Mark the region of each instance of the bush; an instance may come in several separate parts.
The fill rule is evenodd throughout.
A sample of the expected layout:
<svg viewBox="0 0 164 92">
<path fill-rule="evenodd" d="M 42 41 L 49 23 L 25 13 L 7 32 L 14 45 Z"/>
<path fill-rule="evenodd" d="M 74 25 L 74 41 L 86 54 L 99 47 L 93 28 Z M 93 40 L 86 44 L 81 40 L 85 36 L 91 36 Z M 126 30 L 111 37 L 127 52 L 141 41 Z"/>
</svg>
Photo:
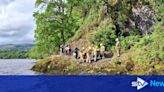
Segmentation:
<svg viewBox="0 0 164 92">
<path fill-rule="evenodd" d="M 155 31 L 152 35 L 152 39 L 151 37 L 152 41 L 148 46 L 147 51 L 147 53 L 148 51 L 147 56 L 151 56 L 147 58 L 151 58 L 152 60 L 163 61 L 164 61 L 164 38 L 163 40 L 164 36 L 164 30 L 163 32 L 164 28 L 162 25 L 158 24 L 155 26 L 154 27 Z"/>
<path fill-rule="evenodd" d="M 138 41 L 139 43 L 139 39 L 142 37 L 138 36 L 129 36 L 127 37 L 122 37 L 120 38 L 121 42 L 121 51 L 124 52 L 127 50 L 130 50 Z"/>
<path fill-rule="evenodd" d="M 164 27 L 162 25 L 158 24 L 154 26 L 154 33 L 152 35 L 143 37 L 134 47 L 136 47 L 132 49 L 134 50 L 129 51 L 134 53 L 131 56 L 133 60 L 133 61 L 142 63 L 145 62 L 163 61 L 164 61 L 164 38 L 163 40 L 164 34 Z"/>
<path fill-rule="evenodd" d="M 114 27 L 110 26 L 105 26 L 107 27 L 102 28 L 95 33 L 92 38 L 92 42 L 93 41 L 95 45 L 99 46 L 101 43 L 106 47 L 107 47 L 107 50 L 111 50 L 111 47 L 114 46 L 116 37 Z"/>
<path fill-rule="evenodd" d="M 148 45 L 152 42 L 152 40 L 150 36 L 151 35 L 146 35 L 148 36 L 145 36 L 139 40 L 139 41 L 135 46 L 135 48 L 137 48 Z"/>
</svg>

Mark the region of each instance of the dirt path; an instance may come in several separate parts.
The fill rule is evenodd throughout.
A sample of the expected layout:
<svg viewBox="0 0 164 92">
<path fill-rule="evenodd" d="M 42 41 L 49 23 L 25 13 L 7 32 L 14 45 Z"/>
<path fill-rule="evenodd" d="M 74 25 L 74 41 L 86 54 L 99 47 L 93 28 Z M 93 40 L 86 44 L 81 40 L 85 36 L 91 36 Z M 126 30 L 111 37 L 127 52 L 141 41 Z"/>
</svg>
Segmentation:
<svg viewBox="0 0 164 92">
<path fill-rule="evenodd" d="M 102 62 L 111 61 L 112 58 L 103 58 L 105 59 L 98 60 L 98 62 Z"/>
</svg>

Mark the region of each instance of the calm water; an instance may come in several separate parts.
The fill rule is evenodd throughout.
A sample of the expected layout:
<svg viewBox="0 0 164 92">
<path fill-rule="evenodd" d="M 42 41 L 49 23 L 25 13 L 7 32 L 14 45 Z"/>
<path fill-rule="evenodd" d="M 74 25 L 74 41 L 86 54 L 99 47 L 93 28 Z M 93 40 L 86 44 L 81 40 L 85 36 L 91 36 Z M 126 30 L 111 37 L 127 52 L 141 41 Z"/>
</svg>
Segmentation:
<svg viewBox="0 0 164 92">
<path fill-rule="evenodd" d="M 35 64 L 36 60 L 20 59 L 0 59 L 0 75 L 37 75 L 37 73 L 31 70 L 30 70 L 34 64 Z"/>
</svg>

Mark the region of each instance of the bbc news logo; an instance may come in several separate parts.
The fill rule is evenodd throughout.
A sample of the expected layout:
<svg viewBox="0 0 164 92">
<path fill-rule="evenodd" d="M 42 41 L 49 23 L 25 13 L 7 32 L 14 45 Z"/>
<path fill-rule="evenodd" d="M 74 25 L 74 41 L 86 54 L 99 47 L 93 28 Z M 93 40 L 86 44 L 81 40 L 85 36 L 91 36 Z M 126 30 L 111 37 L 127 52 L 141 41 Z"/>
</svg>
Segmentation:
<svg viewBox="0 0 164 92">
<path fill-rule="evenodd" d="M 133 84 L 130 86 L 134 87 L 138 88 L 136 89 L 139 90 L 147 86 L 149 83 L 142 79 L 138 77 L 137 76 L 137 81 L 134 81 L 130 84 Z"/>
</svg>

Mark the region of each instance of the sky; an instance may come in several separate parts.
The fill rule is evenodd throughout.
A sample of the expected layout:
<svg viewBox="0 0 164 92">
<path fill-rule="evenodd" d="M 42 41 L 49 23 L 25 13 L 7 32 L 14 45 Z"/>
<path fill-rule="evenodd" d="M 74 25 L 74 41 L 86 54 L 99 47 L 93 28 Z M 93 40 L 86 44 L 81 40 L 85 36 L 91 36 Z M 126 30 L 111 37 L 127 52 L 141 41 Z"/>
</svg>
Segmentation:
<svg viewBox="0 0 164 92">
<path fill-rule="evenodd" d="M 35 22 L 33 16 L 32 16 L 35 9 L 34 2 L 35 4 L 35 0 L 0 0 L 0 45 L 3 44 L 24 44 L 33 43 L 34 41 L 34 36 Z"/>
</svg>

